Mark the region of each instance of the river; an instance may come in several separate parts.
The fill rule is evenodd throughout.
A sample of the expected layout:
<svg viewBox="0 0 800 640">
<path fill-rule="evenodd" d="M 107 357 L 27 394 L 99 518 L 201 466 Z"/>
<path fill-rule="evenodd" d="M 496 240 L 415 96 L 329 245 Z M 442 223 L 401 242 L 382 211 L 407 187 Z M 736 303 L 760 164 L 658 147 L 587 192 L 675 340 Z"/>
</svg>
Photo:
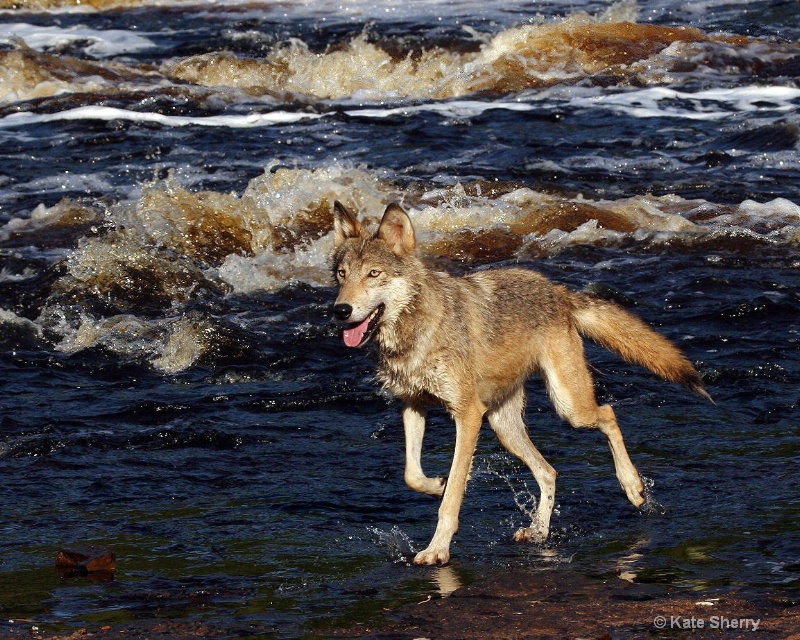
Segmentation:
<svg viewBox="0 0 800 640">
<path fill-rule="evenodd" d="M 155 618 L 224 622 L 237 632 L 287 639 L 381 619 L 387 609 L 435 596 L 507 568 L 610 576 L 696 592 L 767 588 L 797 593 L 800 562 L 800 335 L 800 9 L 795 1 L 447 1 L 196 2 L 0 0 L 0 629 L 34 624 L 55 632 Z M 613 403 L 633 460 L 648 482 L 655 508 L 638 515 L 619 490 L 606 445 L 597 434 L 573 431 L 554 414 L 539 380 L 530 380 L 527 419 L 535 443 L 560 474 L 551 538 L 545 545 L 516 545 L 510 538 L 534 505 L 532 478 L 486 431 L 481 437 L 450 567 L 424 570 L 409 565 L 434 530 L 437 502 L 404 487 L 400 407 L 374 381 L 374 353 L 345 349 L 328 316 L 335 295 L 326 260 L 332 247 L 331 204 L 336 198 L 375 222 L 390 201 L 404 204 L 416 224 L 421 252 L 440 267 L 457 273 L 512 264 L 534 268 L 576 289 L 588 289 L 627 305 L 676 342 L 696 365 L 716 403 L 712 405 L 592 347 L 589 352 L 601 401 Z M 119 565 L 112 581 L 60 577 L 53 564 L 58 550 L 75 542 L 112 548 Z M 447 473 L 454 431 L 448 416 L 434 412 L 426 442 L 426 469 Z"/>
</svg>

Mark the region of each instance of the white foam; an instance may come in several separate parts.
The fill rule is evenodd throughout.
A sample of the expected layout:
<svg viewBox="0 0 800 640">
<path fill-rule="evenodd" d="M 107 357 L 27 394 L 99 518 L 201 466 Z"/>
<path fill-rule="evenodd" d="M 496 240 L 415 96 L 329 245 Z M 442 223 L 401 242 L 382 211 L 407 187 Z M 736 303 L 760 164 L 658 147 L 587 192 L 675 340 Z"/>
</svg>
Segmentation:
<svg viewBox="0 0 800 640">
<path fill-rule="evenodd" d="M 42 51 L 67 47 L 75 43 L 84 43 L 88 41 L 88 45 L 81 45 L 85 52 L 96 57 L 108 57 L 145 51 L 156 47 L 155 43 L 147 37 L 125 30 L 96 30 L 81 25 L 64 28 L 23 23 L 0 23 L 0 44 L 14 44 L 21 40 L 30 48 Z"/>
<path fill-rule="evenodd" d="M 103 318 L 97 318 L 82 312 L 76 322 L 68 322 L 62 311 L 57 307 L 44 311 L 47 317 L 39 318 L 47 323 L 50 331 L 61 336 L 61 340 L 54 345 L 57 350 L 71 355 L 92 347 L 101 346 L 123 357 L 138 359 L 145 355 L 155 369 L 168 374 L 174 374 L 189 368 L 205 353 L 207 346 L 203 335 L 208 325 L 201 320 L 193 320 L 183 317 L 154 320 L 146 320 L 131 314 L 124 314 Z M 24 324 L 40 335 L 40 326 L 24 319 L 17 324 Z M 0 323 L 14 320 L 5 318 L 8 313 L 0 309 Z"/>
<path fill-rule="evenodd" d="M 298 122 L 304 120 L 321 118 L 324 114 L 303 113 L 276 111 L 260 114 L 207 116 L 203 117 L 181 116 L 171 116 L 150 112 L 139 112 L 104 106 L 85 106 L 54 113 L 40 114 L 29 112 L 12 113 L 0 120 L 0 128 L 27 126 L 59 121 L 90 120 L 112 121 L 117 120 L 152 123 L 173 127 L 197 126 L 216 127 L 245 128 L 259 127 Z"/>
<path fill-rule="evenodd" d="M 294 252 L 282 253 L 265 252 L 253 257 L 248 257 L 232 254 L 228 256 L 218 270 L 218 277 L 231 287 L 236 294 L 247 294 L 261 290 L 274 290 L 279 289 L 293 282 L 303 282 L 318 286 L 330 284 L 330 277 L 326 266 L 327 254 L 320 250 L 317 245 L 307 248 L 297 248 Z M 326 247 L 332 246 L 332 240 L 318 241 Z"/>
<path fill-rule="evenodd" d="M 41 336 L 42 331 L 40 326 L 30 320 L 20 316 L 11 311 L 1 308 L 0 309 L 0 324 L 11 324 L 30 329 L 36 336 Z"/>
<path fill-rule="evenodd" d="M 280 110 L 242 115 L 192 116 L 173 116 L 150 112 L 140 112 L 106 106 L 85 106 L 59 112 L 42 114 L 30 112 L 19 112 L 0 118 L 0 128 L 22 127 L 60 121 L 94 120 L 109 121 L 119 120 L 160 124 L 169 127 L 201 126 L 206 127 L 252 128 L 294 123 L 306 120 L 313 120 L 333 116 L 334 112 L 321 113 L 293 112 Z M 535 108 L 532 104 L 514 101 L 498 102 L 464 101 L 438 102 L 390 108 L 347 109 L 342 112 L 347 116 L 380 119 L 396 116 L 410 116 L 420 113 L 436 113 L 444 117 L 465 119 L 478 116 L 489 110 L 529 111 Z"/>
<path fill-rule="evenodd" d="M 800 111 L 800 89 L 780 86 L 748 86 L 744 87 L 713 89 L 695 92 L 686 92 L 660 87 L 656 87 L 613 94 L 577 95 L 565 98 L 568 104 L 575 107 L 608 109 L 639 118 L 670 117 L 698 120 L 720 120 L 738 113 L 763 113 Z M 174 116 L 151 112 L 141 112 L 105 106 L 85 106 L 54 113 L 16 112 L 0 118 L 0 128 L 20 127 L 58 121 L 97 120 L 108 121 L 119 120 L 160 124 L 169 127 L 201 126 L 208 127 L 253 128 L 286 124 L 329 117 L 336 112 L 315 113 L 278 110 L 260 113 L 207 116 Z M 465 119 L 476 117 L 493 110 L 525 112 L 538 108 L 543 97 L 530 95 L 526 100 L 489 101 L 461 100 L 404 105 L 395 107 L 346 108 L 341 112 L 351 117 L 382 119 L 392 117 L 406 117 L 421 113 L 435 113 L 443 117 Z M 552 94 L 551 99 L 559 100 L 558 96 Z"/>
<path fill-rule="evenodd" d="M 453 118 L 466 118 L 475 117 L 491 110 L 502 110 L 523 112 L 534 110 L 534 106 L 525 102 L 513 101 L 494 101 L 490 102 L 471 100 L 454 100 L 456 101 L 436 102 L 390 108 L 375 108 L 353 109 L 345 111 L 347 115 L 357 117 L 374 118 L 378 119 L 396 116 L 406 116 L 424 112 L 429 113 L 436 113 L 443 116 Z"/>
<path fill-rule="evenodd" d="M 527 16 L 530 12 L 530 3 L 523 0 L 506 1 L 497 4 L 480 0 L 460 0 L 444 2 L 440 0 L 413 0 L 413 2 L 399 2 L 392 0 L 294 0 L 290 3 L 265 2 L 260 3 L 249 0 L 207 0 L 207 12 L 215 12 L 229 8 L 240 7 L 239 12 L 245 9 L 244 17 L 255 16 L 262 18 L 265 13 L 282 15 L 286 17 L 312 17 L 323 18 L 331 16 L 338 20 L 347 19 L 360 22 L 366 19 L 406 19 L 420 21 L 427 19 L 442 19 L 447 16 L 467 16 L 471 17 L 488 16 L 498 19 L 513 17 L 515 12 Z"/>
<path fill-rule="evenodd" d="M 800 206 L 784 198 L 777 198 L 765 203 L 761 203 L 751 200 L 745 200 L 739 206 L 738 210 L 740 214 L 756 216 L 763 218 L 777 218 L 781 220 L 795 219 L 800 220 Z"/>
<path fill-rule="evenodd" d="M 27 267 L 20 273 L 11 272 L 7 267 L 3 267 L 0 271 L 0 283 L 17 282 L 22 282 L 34 278 L 37 274 L 32 268 Z M 7 321 L 3 314 L 9 312 L 5 312 L 1 307 L 0 310 L 0 322 Z"/>
<path fill-rule="evenodd" d="M 160 354 L 150 360 L 152 365 L 161 372 L 169 374 L 176 374 L 189 368 L 201 357 L 206 350 L 206 346 L 200 335 L 202 331 L 189 319 L 184 318 L 171 323 L 169 334 Z"/>
<path fill-rule="evenodd" d="M 730 88 L 718 88 L 695 92 L 687 92 L 661 87 L 656 87 L 619 93 L 577 97 L 569 101 L 573 106 L 608 109 L 638 118 L 671 117 L 695 120 L 718 120 L 726 118 L 736 113 L 781 112 L 797 111 L 800 106 L 794 103 L 800 96 L 800 89 L 781 86 L 745 86 Z"/>
</svg>

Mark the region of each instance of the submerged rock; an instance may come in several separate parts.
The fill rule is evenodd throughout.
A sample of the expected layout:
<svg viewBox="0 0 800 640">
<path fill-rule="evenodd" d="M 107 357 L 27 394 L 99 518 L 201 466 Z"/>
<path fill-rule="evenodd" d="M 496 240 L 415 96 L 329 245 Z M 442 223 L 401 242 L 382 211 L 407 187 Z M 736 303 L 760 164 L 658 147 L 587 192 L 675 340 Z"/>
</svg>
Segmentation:
<svg viewBox="0 0 800 640">
<path fill-rule="evenodd" d="M 62 548 L 56 556 L 56 565 L 61 577 L 84 576 L 91 574 L 95 577 L 113 578 L 113 574 L 116 570 L 116 557 L 113 551 L 104 547 L 88 544 L 90 545 L 75 545 Z"/>
</svg>

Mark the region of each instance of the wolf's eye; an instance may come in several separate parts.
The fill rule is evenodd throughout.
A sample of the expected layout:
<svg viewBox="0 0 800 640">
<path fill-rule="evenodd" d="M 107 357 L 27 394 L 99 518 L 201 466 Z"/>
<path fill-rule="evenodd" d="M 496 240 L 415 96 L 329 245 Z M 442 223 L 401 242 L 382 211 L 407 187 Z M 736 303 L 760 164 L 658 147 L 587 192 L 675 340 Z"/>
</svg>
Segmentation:
<svg viewBox="0 0 800 640">
<path fill-rule="evenodd" d="M 369 273 L 369 277 L 373 278 L 377 277 L 382 273 L 381 271 L 376 269 L 372 269 Z"/>
<path fill-rule="evenodd" d="M 338 269 L 336 272 L 337 277 L 341 279 L 345 279 L 346 273 L 344 269 Z"/>
</svg>

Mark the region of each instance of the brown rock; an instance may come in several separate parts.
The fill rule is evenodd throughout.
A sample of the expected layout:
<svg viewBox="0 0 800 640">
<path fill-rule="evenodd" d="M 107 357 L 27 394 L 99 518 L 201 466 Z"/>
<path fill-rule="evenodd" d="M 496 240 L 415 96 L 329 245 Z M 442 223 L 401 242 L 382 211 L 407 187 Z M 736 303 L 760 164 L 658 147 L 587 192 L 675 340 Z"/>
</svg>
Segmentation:
<svg viewBox="0 0 800 640">
<path fill-rule="evenodd" d="M 103 575 L 110 577 L 116 569 L 116 558 L 113 551 L 104 547 L 89 544 L 87 545 L 75 545 L 62 548 L 56 556 L 56 566 L 62 577 L 83 576 L 95 573 L 97 578 Z"/>
</svg>

